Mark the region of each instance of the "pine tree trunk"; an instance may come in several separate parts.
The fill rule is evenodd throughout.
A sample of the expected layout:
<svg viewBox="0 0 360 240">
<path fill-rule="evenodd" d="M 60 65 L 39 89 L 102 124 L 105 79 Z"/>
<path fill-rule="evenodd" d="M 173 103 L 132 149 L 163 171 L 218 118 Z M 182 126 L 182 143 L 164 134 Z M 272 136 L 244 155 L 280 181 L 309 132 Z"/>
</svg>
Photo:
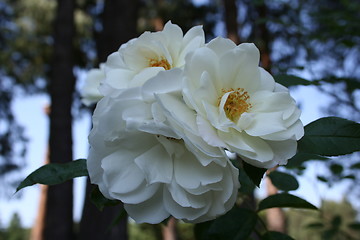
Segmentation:
<svg viewBox="0 0 360 240">
<path fill-rule="evenodd" d="M 223 0 L 223 2 L 225 10 L 225 15 L 224 15 L 227 34 L 228 38 L 235 42 L 238 45 L 241 41 L 238 32 L 238 24 L 237 20 L 238 14 L 238 9 L 236 5 L 236 1 L 234 0 Z"/>
<path fill-rule="evenodd" d="M 138 0 L 126 1 L 128 0 L 107 0 L 105 2 L 104 11 L 102 16 L 103 30 L 100 34 L 96 36 L 97 47 L 97 51 L 99 63 L 105 62 L 109 54 L 113 53 L 119 49 L 120 45 L 137 36 L 137 20 L 139 3 Z M 89 196 L 91 192 L 92 186 L 88 180 L 87 182 L 86 193 L 82 217 L 80 224 L 79 240 L 86 240 L 90 239 L 95 240 L 124 240 L 128 239 L 127 228 L 127 219 L 126 217 L 113 227 L 109 228 L 114 220 L 123 210 L 123 206 L 105 207 L 101 213 L 90 200 Z"/>
<path fill-rule="evenodd" d="M 74 26 L 74 19 L 73 15 L 74 9 L 74 0 L 58 0 L 57 11 L 54 28 L 54 49 L 50 83 L 49 88 L 51 100 L 50 125 L 49 153 L 51 163 L 64 163 L 72 161 L 72 119 L 71 110 L 75 81 L 73 74 L 73 48 Z M 73 239 L 73 182 L 69 181 L 65 183 L 49 187 L 46 202 L 46 212 L 44 230 L 43 236 L 45 240 L 69 240 Z"/>
</svg>

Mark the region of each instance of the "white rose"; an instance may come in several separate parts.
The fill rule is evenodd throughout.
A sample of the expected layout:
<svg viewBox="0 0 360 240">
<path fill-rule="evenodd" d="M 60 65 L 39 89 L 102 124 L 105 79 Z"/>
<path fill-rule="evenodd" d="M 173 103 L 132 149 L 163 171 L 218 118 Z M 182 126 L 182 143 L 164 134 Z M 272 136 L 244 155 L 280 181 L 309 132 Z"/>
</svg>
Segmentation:
<svg viewBox="0 0 360 240">
<path fill-rule="evenodd" d="M 140 86 L 152 77 L 156 76 L 160 71 L 169 70 L 173 68 L 183 68 L 186 54 L 199 47 L 204 46 L 205 42 L 204 33 L 201 26 L 192 27 L 184 36 L 180 26 L 167 22 L 163 30 L 158 32 L 145 32 L 139 37 L 131 40 L 127 43 L 122 45 L 118 51 L 111 54 L 108 58 L 105 65 L 106 72 L 106 76 L 101 87 L 101 91 L 103 95 L 108 95 L 114 90 Z"/>
<path fill-rule="evenodd" d="M 187 106 L 193 109 L 196 115 L 196 122 L 200 134 L 205 141 L 212 146 L 222 147 L 238 154 L 247 162 L 257 167 L 270 168 L 280 164 L 286 164 L 288 159 L 296 153 L 297 141 L 303 136 L 304 130 L 300 119 L 300 111 L 286 88 L 276 83 L 271 75 L 259 66 L 259 50 L 252 44 L 241 44 L 237 46 L 230 40 L 221 38 L 216 38 L 206 45 L 206 47 L 198 48 L 187 56 L 186 61 L 183 95 Z M 181 112 L 174 112 L 174 119 L 184 120 L 182 124 L 186 124 L 186 120 L 181 117 Z"/>
<path fill-rule="evenodd" d="M 100 82 L 104 79 L 105 79 L 104 66 L 103 64 L 100 64 L 100 68 L 95 68 L 90 70 L 87 74 L 84 85 L 80 92 L 82 98 L 82 102 L 87 106 L 89 106 L 98 102 L 103 96 L 99 91 Z"/>
<path fill-rule="evenodd" d="M 92 183 L 99 185 L 100 190 L 108 199 L 117 199 L 122 201 L 127 212 L 136 222 L 158 223 L 170 216 L 190 222 L 200 222 L 213 219 L 231 209 L 235 202 L 239 186 L 237 169 L 233 167 L 223 150 L 217 147 L 212 147 L 207 144 L 191 129 L 185 129 L 170 117 L 170 113 L 156 100 L 168 96 L 181 102 L 181 69 L 174 69 L 169 71 L 165 71 L 152 78 L 141 87 L 133 88 L 115 92 L 110 96 L 106 96 L 98 103 L 93 116 L 93 126 L 89 138 L 91 148 L 88 160 L 88 170 Z M 180 108 L 174 110 L 187 116 L 189 110 Z M 195 118 L 191 118 L 189 125 L 194 125 Z"/>
</svg>

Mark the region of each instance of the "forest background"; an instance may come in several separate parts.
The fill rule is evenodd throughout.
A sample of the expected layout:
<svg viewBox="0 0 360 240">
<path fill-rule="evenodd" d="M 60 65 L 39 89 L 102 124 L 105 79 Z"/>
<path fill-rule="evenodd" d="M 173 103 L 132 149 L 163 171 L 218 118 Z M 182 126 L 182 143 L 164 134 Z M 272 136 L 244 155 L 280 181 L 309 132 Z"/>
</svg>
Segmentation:
<svg viewBox="0 0 360 240">
<path fill-rule="evenodd" d="M 81 104 L 78 92 L 87 70 L 96 67 L 123 43 L 147 30 L 159 30 L 169 20 L 181 26 L 184 32 L 195 25 L 202 24 L 208 40 L 220 35 L 228 37 L 237 43 L 254 42 L 261 51 L 261 65 L 275 76 L 276 80 L 289 87 L 306 115 L 302 119 L 306 123 L 327 115 L 344 117 L 359 122 L 359 104 L 360 72 L 359 68 L 360 32 L 359 20 L 360 4 L 356 1 L 305 0 L 261 1 L 240 0 L 204 1 L 156 0 L 152 1 L 80 0 L 17 0 L 13 1 L 1 0 L 0 5 L 0 63 L 0 135 L 1 237 L 9 237 L 12 228 L 20 227 L 22 212 L 14 216 L 11 223 L 2 223 L 2 213 L 7 207 L 7 202 L 21 197 L 21 193 L 12 195 L 20 180 L 45 160 L 47 149 L 45 141 L 49 140 L 48 147 L 59 158 L 50 161 L 63 162 L 86 157 L 86 135 L 90 127 L 90 111 Z M 287 232 L 297 239 L 310 239 L 303 236 L 310 236 L 319 239 L 329 236 L 340 239 L 356 239 L 359 235 L 358 213 L 359 207 L 356 203 L 360 193 L 358 188 L 360 164 L 357 153 L 339 158 L 294 161 L 280 171 L 296 176 L 300 180 L 311 175 L 312 185 L 325 186 L 337 189 L 341 183 L 341 203 L 334 203 L 322 198 L 316 205 L 322 209 L 321 214 L 310 215 L 292 211 L 285 211 Z M 74 190 L 71 182 L 49 190 L 47 199 L 62 199 L 64 210 L 57 212 L 47 202 L 43 219 L 56 217 L 68 222 L 61 231 L 66 232 L 66 240 L 76 236 L 80 239 L 92 233 L 81 229 L 91 229 L 86 221 L 86 213 L 78 217 L 79 225 L 73 226 L 73 197 L 85 192 L 85 179 Z M 31 159 L 29 150 L 32 139 L 26 126 L 33 114 L 44 115 L 45 103 L 51 103 L 51 113 L 47 121 L 30 123 L 44 133 L 42 159 Z M 124 223 L 117 234 L 114 229 L 110 235 L 121 234 L 132 237 L 142 232 L 151 231 L 156 236 L 161 230 L 147 226 L 137 226 L 136 234 L 132 224 L 124 234 Z M 24 125 L 14 113 L 17 104 L 27 101 L 28 106 L 20 112 L 29 118 Z M 43 106 L 36 110 L 31 99 L 39 98 L 46 99 Z M 78 197 L 76 208 L 80 210 L 85 197 Z M 314 194 L 308 191 L 301 196 L 311 202 L 312 198 L 305 194 Z M 81 134 L 75 130 L 77 124 L 82 126 Z M 114 216 L 107 216 L 108 222 L 103 225 L 110 224 Z M 314 106 L 323 106 L 318 114 Z M 71 143 L 83 142 L 80 147 Z M 61 58 L 71 59 L 65 64 Z M 298 230 L 299 222 L 304 231 Z M 332 212 L 325 209 L 340 209 Z"/>
</svg>

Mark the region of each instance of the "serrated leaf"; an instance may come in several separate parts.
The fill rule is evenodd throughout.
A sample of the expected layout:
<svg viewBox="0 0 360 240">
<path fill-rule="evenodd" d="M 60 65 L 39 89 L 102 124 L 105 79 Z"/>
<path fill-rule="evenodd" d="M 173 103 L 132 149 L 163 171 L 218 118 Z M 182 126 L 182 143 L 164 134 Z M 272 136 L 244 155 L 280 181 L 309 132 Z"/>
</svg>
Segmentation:
<svg viewBox="0 0 360 240">
<path fill-rule="evenodd" d="M 300 77 L 292 75 L 280 74 L 274 76 L 275 81 L 286 87 L 301 85 L 317 85 L 320 84 L 316 81 L 310 81 Z"/>
<path fill-rule="evenodd" d="M 299 185 L 298 180 L 297 182 L 296 178 L 289 174 L 282 172 L 276 171 L 272 171 L 268 176 L 271 180 L 272 184 L 280 190 L 286 191 L 290 191 L 298 189 Z"/>
<path fill-rule="evenodd" d="M 210 239 L 229 240 L 246 240 L 252 232 L 257 222 L 258 218 L 257 214 L 254 211 L 243 208 L 235 207 L 229 211 L 229 212 L 213 221 L 208 230 L 207 235 Z"/>
<path fill-rule="evenodd" d="M 107 199 L 107 198 L 103 196 L 103 195 L 100 191 L 98 187 L 96 185 L 92 191 L 90 195 L 90 199 L 93 204 L 101 211 L 102 211 L 105 206 L 114 206 L 121 203 L 120 201 Z"/>
<path fill-rule="evenodd" d="M 329 158 L 315 154 L 308 153 L 298 152 L 295 156 L 288 160 L 287 166 L 286 164 L 285 167 L 287 168 L 291 168 L 300 167 L 304 162 L 312 160 L 318 160 L 322 161 L 330 159 Z"/>
<path fill-rule="evenodd" d="M 243 163 L 243 168 L 245 172 L 254 184 L 258 187 L 259 187 L 261 181 L 264 176 L 264 175 L 267 170 L 268 169 L 260 168 L 256 167 L 247 163 L 244 160 Z"/>
<path fill-rule="evenodd" d="M 266 232 L 265 234 L 261 236 L 261 240 L 294 240 L 293 238 L 288 235 L 287 235 L 283 233 L 272 231 L 268 231 L 270 232 Z"/>
<path fill-rule="evenodd" d="M 303 138 L 298 142 L 298 150 L 301 152 L 321 155 L 326 156 L 335 156 L 347 154 L 355 152 L 360 150 L 360 124 L 352 121 L 336 117 L 325 117 L 317 120 L 309 124 L 305 128 L 305 134 Z"/>
<path fill-rule="evenodd" d="M 267 209 L 276 207 L 277 208 L 295 208 L 312 209 L 317 210 L 317 207 L 303 199 L 293 195 L 286 193 L 280 193 L 282 194 L 278 194 L 272 195 L 262 200 L 259 204 L 258 211 L 261 211 Z"/>
<path fill-rule="evenodd" d="M 39 168 L 33 172 L 23 180 L 17 188 L 16 191 L 18 191 L 26 187 L 31 186 L 35 184 L 39 184 L 52 185 L 59 184 L 71 179 L 78 177 L 84 176 L 88 176 L 88 173 L 86 163 L 86 159 L 78 159 L 80 160 L 75 160 L 71 162 L 62 164 L 58 163 L 53 163 L 47 164 Z"/>
</svg>

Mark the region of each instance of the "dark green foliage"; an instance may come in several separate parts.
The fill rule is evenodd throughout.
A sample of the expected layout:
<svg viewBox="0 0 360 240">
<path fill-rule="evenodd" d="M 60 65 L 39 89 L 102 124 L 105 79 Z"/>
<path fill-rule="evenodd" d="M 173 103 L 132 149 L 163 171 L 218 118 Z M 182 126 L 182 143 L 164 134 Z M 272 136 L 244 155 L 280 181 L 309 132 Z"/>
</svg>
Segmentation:
<svg viewBox="0 0 360 240">
<path fill-rule="evenodd" d="M 86 159 L 78 159 L 80 160 L 75 160 L 71 162 L 62 164 L 54 163 L 48 164 L 41 167 L 33 172 L 21 182 L 17 188 L 17 192 L 23 188 L 37 184 L 41 184 L 52 185 L 59 184 L 77 177 L 88 176 L 88 173 L 86 165 Z"/>
<path fill-rule="evenodd" d="M 247 163 L 244 160 L 243 163 L 243 168 L 245 172 L 256 186 L 259 186 L 262 179 L 263 178 L 265 173 L 267 169 L 261 168 L 256 167 Z"/>
<path fill-rule="evenodd" d="M 261 240 L 294 240 L 293 238 L 283 233 L 272 231 L 268 231 L 270 232 L 267 232 L 263 235 L 261 236 Z"/>
<path fill-rule="evenodd" d="M 305 200 L 294 195 L 293 195 L 286 193 L 282 193 L 280 194 L 271 195 L 259 202 L 258 212 L 269 208 L 279 207 L 280 208 L 300 208 L 316 210 L 318 208 Z"/>
<path fill-rule="evenodd" d="M 208 240 L 212 239 L 221 240 L 244 240 L 248 239 L 254 228 L 258 220 L 257 214 L 253 211 L 248 209 L 235 207 L 224 215 L 220 217 L 213 221 L 197 224 L 195 228 L 195 235 L 197 240 Z"/>
<path fill-rule="evenodd" d="M 315 81 L 311 81 L 301 78 L 297 76 L 292 75 L 280 74 L 279 74 L 274 76 L 275 81 L 286 87 L 296 86 L 300 85 L 304 86 L 309 85 L 319 85 L 319 82 Z"/>
<path fill-rule="evenodd" d="M 110 200 L 104 197 L 97 186 L 96 186 L 91 193 L 91 194 L 90 198 L 92 203 L 101 211 L 102 211 L 105 206 L 113 206 L 121 203 L 120 201 L 114 200 Z"/>
<path fill-rule="evenodd" d="M 352 121 L 340 118 L 334 117 L 325 117 L 317 120 L 305 126 L 305 133 L 304 137 L 300 140 L 298 146 L 298 150 L 301 152 L 326 156 L 335 156 L 347 154 L 357 151 L 360 151 L 360 124 Z"/>
<path fill-rule="evenodd" d="M 280 190 L 286 191 L 290 191 L 298 189 L 299 185 L 299 184 L 295 177 L 289 174 L 282 172 L 276 171 L 272 171 L 268 176 L 271 180 L 272 184 Z"/>
<path fill-rule="evenodd" d="M 300 152 L 298 152 L 295 156 L 288 160 L 288 162 L 286 166 L 286 168 L 294 168 L 302 166 L 302 165 L 308 161 L 318 160 L 323 161 L 328 160 L 329 158 L 315 154 Z"/>
</svg>

